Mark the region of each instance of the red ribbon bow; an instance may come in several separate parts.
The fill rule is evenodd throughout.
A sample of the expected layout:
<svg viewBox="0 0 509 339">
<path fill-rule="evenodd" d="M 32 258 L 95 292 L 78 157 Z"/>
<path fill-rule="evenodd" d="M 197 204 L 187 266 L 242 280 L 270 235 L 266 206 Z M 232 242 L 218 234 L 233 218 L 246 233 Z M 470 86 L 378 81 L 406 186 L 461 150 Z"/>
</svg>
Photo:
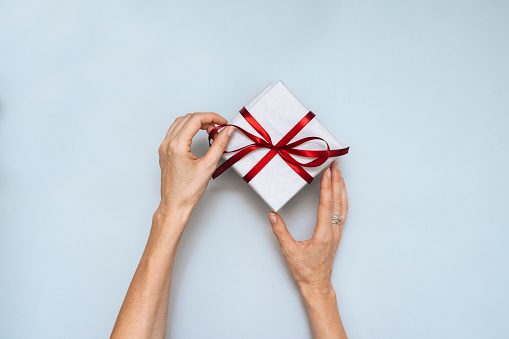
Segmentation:
<svg viewBox="0 0 509 339">
<path fill-rule="evenodd" d="M 335 157 L 344 155 L 348 153 L 349 147 L 331 150 L 328 143 L 323 139 L 319 137 L 306 137 L 291 143 L 290 142 L 316 115 L 310 111 L 274 146 L 269 135 L 244 106 L 239 112 L 245 119 L 262 137 L 255 136 L 238 126 L 230 124 L 220 125 L 214 128 L 209 134 L 209 145 L 211 145 L 211 141 L 217 134 L 219 129 L 228 126 L 233 126 L 240 131 L 254 142 L 238 149 L 224 152 L 229 153 L 237 152 L 217 168 L 212 176 L 213 180 L 242 158 L 249 153 L 260 148 L 267 148 L 271 150 L 242 178 L 247 182 L 254 178 L 276 154 L 279 154 L 284 161 L 298 174 L 309 184 L 314 178 L 301 167 L 317 167 L 326 162 L 329 157 Z M 326 144 L 327 150 L 307 150 L 295 149 L 295 147 L 312 140 L 321 140 Z M 301 163 L 291 156 L 291 154 L 315 159 L 306 163 Z"/>
</svg>

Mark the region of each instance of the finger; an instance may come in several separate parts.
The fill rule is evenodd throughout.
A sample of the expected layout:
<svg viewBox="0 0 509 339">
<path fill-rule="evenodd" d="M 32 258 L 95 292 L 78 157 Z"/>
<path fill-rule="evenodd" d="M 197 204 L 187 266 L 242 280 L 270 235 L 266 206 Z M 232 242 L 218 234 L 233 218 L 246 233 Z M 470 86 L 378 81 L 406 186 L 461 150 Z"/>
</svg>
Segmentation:
<svg viewBox="0 0 509 339">
<path fill-rule="evenodd" d="M 281 217 L 275 212 L 269 212 L 269 220 L 271 224 L 273 232 L 277 239 L 283 251 L 288 251 L 291 247 L 295 245 L 295 240 L 293 239 Z"/>
<path fill-rule="evenodd" d="M 346 188 L 345 184 L 344 179 L 341 172 L 338 167 L 339 179 L 340 179 L 341 197 L 342 202 L 341 205 L 341 214 L 343 217 L 339 225 L 339 238 L 337 242 L 335 244 L 335 250 L 337 250 L 340 241 L 342 236 L 343 227 L 346 220 L 347 215 L 348 211 L 348 201 Z"/>
<path fill-rule="evenodd" d="M 235 129 L 232 125 L 225 128 L 217 135 L 205 156 L 201 159 L 211 168 L 215 168 L 219 160 L 223 154 L 227 147 L 229 141 Z"/>
<path fill-rule="evenodd" d="M 212 123 L 215 124 L 227 124 L 227 120 L 216 113 L 209 112 L 205 113 L 196 113 L 192 114 L 190 118 L 185 122 L 180 130 L 177 134 L 176 137 L 181 145 L 187 149 L 191 144 L 192 139 L 197 132 L 201 129 L 204 129 Z"/>
<path fill-rule="evenodd" d="M 205 128 L 208 135 L 210 135 L 210 136 L 212 141 L 216 138 L 219 133 L 216 129 L 215 133 L 212 135 L 209 134 L 211 133 L 211 132 L 216 126 L 215 124 L 211 124 Z"/>
<path fill-rule="evenodd" d="M 176 136 L 178 132 L 179 132 L 186 121 L 191 118 L 191 113 L 189 113 L 184 116 L 180 120 L 176 125 L 174 129 L 170 132 L 167 138 L 168 138 L 168 141 L 172 141 Z"/>
<path fill-rule="evenodd" d="M 330 168 L 331 170 L 332 186 L 333 208 L 333 214 L 342 216 L 341 211 L 342 213 L 342 196 L 341 189 L 342 191 L 341 182 L 341 178 L 337 162 L 333 161 Z M 335 242 L 339 242 L 340 234 L 340 227 L 342 220 L 338 223 L 333 223 L 331 222 L 333 238 Z"/>
<path fill-rule="evenodd" d="M 184 117 L 182 116 L 180 116 L 176 118 L 173 123 L 169 128 L 166 134 L 165 139 L 168 138 L 168 137 L 179 123 Z"/>
<path fill-rule="evenodd" d="M 332 219 L 333 203 L 331 183 L 331 172 L 329 168 L 327 168 L 322 175 L 321 181 L 320 194 L 320 200 L 318 208 L 318 216 L 317 225 L 314 233 L 313 238 L 320 240 L 326 240 L 330 238 L 332 233 L 331 225 Z"/>
<path fill-rule="evenodd" d="M 216 127 L 215 124 L 210 123 L 212 124 L 207 124 L 205 127 L 205 129 L 208 135 L 212 130 L 212 129 Z"/>
<path fill-rule="evenodd" d="M 343 176 L 340 170 L 338 169 L 339 174 L 340 178 L 341 196 L 341 214 L 343 218 L 340 224 L 340 232 L 342 232 L 343 226 L 346 220 L 348 212 L 348 200 L 346 186 Z"/>
</svg>

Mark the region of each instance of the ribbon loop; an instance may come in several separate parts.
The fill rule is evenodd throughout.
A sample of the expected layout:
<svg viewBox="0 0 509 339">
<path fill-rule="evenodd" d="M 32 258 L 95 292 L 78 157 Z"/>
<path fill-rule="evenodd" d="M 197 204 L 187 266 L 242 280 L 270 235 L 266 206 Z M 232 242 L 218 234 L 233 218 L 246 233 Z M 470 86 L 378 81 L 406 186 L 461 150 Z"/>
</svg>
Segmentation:
<svg viewBox="0 0 509 339">
<path fill-rule="evenodd" d="M 306 137 L 290 143 L 293 138 L 315 117 L 314 113 L 310 111 L 285 135 L 281 139 L 276 145 L 273 144 L 269 134 L 265 130 L 248 111 L 244 106 L 239 112 L 244 118 L 255 130 L 261 137 L 255 135 L 236 125 L 228 124 L 217 126 L 210 131 L 208 138 L 210 144 L 217 135 L 219 130 L 227 126 L 233 126 L 254 142 L 234 150 L 226 151 L 224 153 L 236 153 L 217 168 L 212 176 L 213 180 L 245 156 L 251 152 L 261 148 L 266 148 L 270 150 L 243 178 L 247 183 L 256 176 L 277 153 L 297 174 L 299 174 L 306 182 L 310 183 L 314 178 L 301 167 L 317 167 L 323 164 L 331 157 L 335 157 L 344 155 L 348 153 L 349 147 L 331 150 L 327 141 L 319 137 Z M 313 140 L 322 140 L 325 144 L 326 150 L 303 150 L 294 148 Z M 305 163 L 298 161 L 292 155 L 316 159 Z"/>
</svg>

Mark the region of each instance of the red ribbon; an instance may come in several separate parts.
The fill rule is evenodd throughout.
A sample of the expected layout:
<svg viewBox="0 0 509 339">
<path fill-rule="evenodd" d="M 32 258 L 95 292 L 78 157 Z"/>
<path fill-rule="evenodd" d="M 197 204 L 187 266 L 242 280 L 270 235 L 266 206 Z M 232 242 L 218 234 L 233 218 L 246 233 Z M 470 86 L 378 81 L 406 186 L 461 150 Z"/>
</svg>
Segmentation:
<svg viewBox="0 0 509 339">
<path fill-rule="evenodd" d="M 251 152 L 257 149 L 266 148 L 271 150 L 242 178 L 247 182 L 254 178 L 276 154 L 279 154 L 284 161 L 298 174 L 309 184 L 314 178 L 301 167 L 317 167 L 326 162 L 328 158 L 340 156 L 344 155 L 348 153 L 349 147 L 331 150 L 328 143 L 323 139 L 319 137 L 306 137 L 291 143 L 290 142 L 316 115 L 310 111 L 274 146 L 269 135 L 244 106 L 239 112 L 245 119 L 262 137 L 255 136 L 238 126 L 230 124 L 220 125 L 211 130 L 208 137 L 210 146 L 212 140 L 217 134 L 219 129 L 229 126 L 233 126 L 255 142 L 234 150 L 224 152 L 227 153 L 238 152 L 228 159 L 216 169 L 212 176 L 213 180 L 238 161 Z M 295 147 L 312 140 L 320 140 L 324 142 L 326 146 L 327 150 L 307 150 L 295 149 Z M 315 159 L 306 163 L 298 162 L 291 154 Z"/>
</svg>

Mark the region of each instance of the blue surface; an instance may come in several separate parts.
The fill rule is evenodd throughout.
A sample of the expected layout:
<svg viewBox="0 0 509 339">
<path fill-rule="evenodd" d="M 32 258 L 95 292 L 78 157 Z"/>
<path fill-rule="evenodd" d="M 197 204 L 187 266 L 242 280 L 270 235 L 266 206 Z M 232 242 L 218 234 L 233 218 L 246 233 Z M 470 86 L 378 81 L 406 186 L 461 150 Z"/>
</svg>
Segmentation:
<svg viewBox="0 0 509 339">
<path fill-rule="evenodd" d="M 108 336 L 145 244 L 159 192 L 158 147 L 174 117 L 195 111 L 215 111 L 228 118 L 273 79 L 280 78 L 352 152 L 339 162 L 347 182 L 351 208 L 332 275 L 344 324 L 351 338 L 508 338 L 509 288 L 508 214 L 509 170 L 509 3 L 505 1 L 165 1 L 4 1 L 0 2 L 0 309 L 0 336 L 4 338 L 99 338 Z M 265 217 L 269 209 L 232 170 L 210 184 L 183 237 L 174 273 L 168 331 L 172 338 L 309 338 L 311 333 L 304 308 Z M 281 212 L 293 235 L 300 240 L 312 235 L 318 196 L 318 181 L 305 188 Z M 200 155 L 207 151 L 205 133 L 200 133 L 192 149 Z"/>
</svg>

